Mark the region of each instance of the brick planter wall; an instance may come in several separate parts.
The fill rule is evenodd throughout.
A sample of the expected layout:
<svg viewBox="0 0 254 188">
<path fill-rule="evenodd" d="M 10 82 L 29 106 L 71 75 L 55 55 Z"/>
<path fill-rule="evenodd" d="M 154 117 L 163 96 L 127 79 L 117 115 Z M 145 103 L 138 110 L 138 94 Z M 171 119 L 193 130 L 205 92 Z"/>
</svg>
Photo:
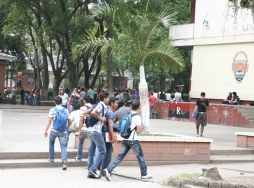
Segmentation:
<svg viewBox="0 0 254 188">
<path fill-rule="evenodd" d="M 254 136 L 253 136 L 237 135 L 237 147 L 249 148 L 254 149 Z"/>
</svg>

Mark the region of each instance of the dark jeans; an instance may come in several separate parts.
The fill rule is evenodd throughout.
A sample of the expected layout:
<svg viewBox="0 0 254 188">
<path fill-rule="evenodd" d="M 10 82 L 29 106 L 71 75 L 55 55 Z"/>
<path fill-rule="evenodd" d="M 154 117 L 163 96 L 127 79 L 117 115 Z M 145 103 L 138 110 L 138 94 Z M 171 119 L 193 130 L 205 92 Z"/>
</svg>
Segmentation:
<svg viewBox="0 0 254 188">
<path fill-rule="evenodd" d="M 0 103 L 3 103 L 3 98 L 1 96 L 0 101 Z"/>
<path fill-rule="evenodd" d="M 67 109 L 67 105 L 63 105 L 61 106 Z"/>
<path fill-rule="evenodd" d="M 113 148 L 112 144 L 110 143 L 106 143 L 105 141 L 106 153 L 103 158 L 102 161 L 102 166 L 100 174 L 102 175 L 103 173 L 103 169 L 107 168 L 108 167 L 110 163 L 112 158 Z"/>
<path fill-rule="evenodd" d="M 138 160 L 141 172 L 141 176 L 146 176 L 147 174 L 147 167 L 145 161 L 145 160 L 141 146 L 138 140 L 131 140 L 133 141 L 127 140 L 123 140 L 122 143 L 121 149 L 119 154 L 108 167 L 107 170 L 108 170 L 110 174 L 116 166 L 121 162 L 129 151 L 131 149 L 132 149 L 136 156 Z"/>
<path fill-rule="evenodd" d="M 34 97 L 32 96 L 30 96 L 30 104 L 28 105 L 33 106 L 34 104 Z"/>
<path fill-rule="evenodd" d="M 40 98 L 38 99 L 36 99 L 36 105 L 40 106 Z"/>
<path fill-rule="evenodd" d="M 24 96 L 21 96 L 21 105 L 24 105 Z"/>
<path fill-rule="evenodd" d="M 12 96 L 12 103 L 13 105 L 16 104 L 16 100 L 15 96 Z"/>
</svg>

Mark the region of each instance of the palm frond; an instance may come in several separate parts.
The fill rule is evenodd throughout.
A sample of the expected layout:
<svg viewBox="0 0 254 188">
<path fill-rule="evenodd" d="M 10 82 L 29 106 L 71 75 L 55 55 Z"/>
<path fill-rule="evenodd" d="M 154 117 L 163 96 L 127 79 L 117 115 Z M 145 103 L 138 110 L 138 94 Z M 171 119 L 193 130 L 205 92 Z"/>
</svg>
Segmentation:
<svg viewBox="0 0 254 188">
<path fill-rule="evenodd" d="M 169 37 L 157 45 L 156 45 L 149 49 L 145 52 L 144 57 L 145 61 L 151 61 L 151 62 L 155 61 L 160 62 L 160 65 L 169 70 L 172 72 L 176 72 L 181 71 L 184 69 L 184 61 L 182 57 L 178 51 L 178 49 L 174 47 L 172 43 L 172 39 Z"/>
</svg>

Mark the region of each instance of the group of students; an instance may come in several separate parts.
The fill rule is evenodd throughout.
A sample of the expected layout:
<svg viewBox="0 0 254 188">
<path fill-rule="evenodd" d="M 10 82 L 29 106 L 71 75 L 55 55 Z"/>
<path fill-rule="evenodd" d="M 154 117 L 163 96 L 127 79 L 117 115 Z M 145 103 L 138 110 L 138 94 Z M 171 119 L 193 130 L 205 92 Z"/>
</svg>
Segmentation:
<svg viewBox="0 0 254 188">
<path fill-rule="evenodd" d="M 240 105 L 240 98 L 237 94 L 236 92 L 232 92 L 232 94 L 230 91 L 226 99 L 224 101 L 223 99 L 223 104 L 238 105 Z"/>
<path fill-rule="evenodd" d="M 174 98 L 172 98 L 170 90 L 168 90 L 164 93 L 163 89 L 160 93 L 159 91 L 159 95 L 156 91 L 155 89 L 153 93 L 152 91 L 154 97 L 158 100 L 167 101 L 185 102 L 187 101 L 187 100 L 186 96 L 182 93 L 176 90 L 175 93 Z"/>
<path fill-rule="evenodd" d="M 88 164 L 88 173 L 87 177 L 98 179 L 103 175 L 109 182 L 111 179 L 111 173 L 116 166 L 122 161 L 131 148 L 136 155 L 141 169 L 141 179 L 148 179 L 153 177 L 147 173 L 147 168 L 141 146 L 138 140 L 138 135 L 141 131 L 141 118 L 137 113 L 140 108 L 140 104 L 137 100 L 133 100 L 130 108 L 125 107 L 125 101 L 118 101 L 118 99 L 114 97 L 109 98 L 107 94 L 101 93 L 99 97 L 101 101 L 97 104 L 93 105 L 91 103 L 91 98 L 87 95 L 84 96 L 83 101 L 84 106 L 74 105 L 74 110 L 69 114 L 68 110 L 62 106 L 62 98 L 59 96 L 55 97 L 55 107 L 50 109 L 46 129 L 44 135 L 48 137 L 48 129 L 53 121 L 53 126 L 49 138 L 49 161 L 54 162 L 55 155 L 54 152 L 54 146 L 55 140 L 58 136 L 60 142 L 62 158 L 63 170 L 67 170 L 67 155 L 66 142 L 68 135 L 69 128 L 71 127 L 72 123 L 76 118 L 76 124 L 78 124 L 79 137 L 78 152 L 76 158 L 75 156 L 76 161 L 81 161 L 83 152 L 83 143 L 87 136 L 89 137 Z M 117 137 L 115 132 L 120 132 L 123 139 L 121 149 L 119 155 L 111 162 L 113 150 L 113 145 L 116 141 Z M 130 125 L 127 137 L 122 136 L 122 129 L 119 127 L 126 126 L 122 120 L 131 117 L 129 121 Z M 96 172 L 99 166 L 101 166 L 99 174 Z M 64 128 L 60 129 L 59 127 L 64 125 Z"/>
<path fill-rule="evenodd" d="M 40 88 L 39 90 L 36 86 L 30 93 L 29 97 L 30 95 L 30 99 L 29 104 L 31 106 L 40 106 Z"/>
</svg>

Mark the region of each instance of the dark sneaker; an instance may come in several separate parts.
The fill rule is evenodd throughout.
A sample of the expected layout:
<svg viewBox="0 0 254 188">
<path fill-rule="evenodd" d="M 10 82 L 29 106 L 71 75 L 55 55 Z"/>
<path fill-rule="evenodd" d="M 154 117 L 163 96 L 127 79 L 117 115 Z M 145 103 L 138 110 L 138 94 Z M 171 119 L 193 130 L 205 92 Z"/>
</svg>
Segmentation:
<svg viewBox="0 0 254 188">
<path fill-rule="evenodd" d="M 203 138 L 203 135 L 200 135 L 200 138 Z"/>
<path fill-rule="evenodd" d="M 67 162 L 64 162 L 62 168 L 62 170 L 66 170 L 67 168 Z"/>
<path fill-rule="evenodd" d="M 88 174 L 88 176 L 86 177 L 91 178 L 100 179 L 100 176 L 95 172 L 93 172 L 89 171 Z"/>
<path fill-rule="evenodd" d="M 111 181 L 110 174 L 106 168 L 105 170 L 104 168 L 103 173 L 105 177 L 108 181 Z"/>
<path fill-rule="evenodd" d="M 49 162 L 54 162 L 54 159 L 48 159 Z"/>
<path fill-rule="evenodd" d="M 150 179 L 154 176 L 148 174 L 145 176 L 141 176 L 141 179 Z"/>
</svg>

